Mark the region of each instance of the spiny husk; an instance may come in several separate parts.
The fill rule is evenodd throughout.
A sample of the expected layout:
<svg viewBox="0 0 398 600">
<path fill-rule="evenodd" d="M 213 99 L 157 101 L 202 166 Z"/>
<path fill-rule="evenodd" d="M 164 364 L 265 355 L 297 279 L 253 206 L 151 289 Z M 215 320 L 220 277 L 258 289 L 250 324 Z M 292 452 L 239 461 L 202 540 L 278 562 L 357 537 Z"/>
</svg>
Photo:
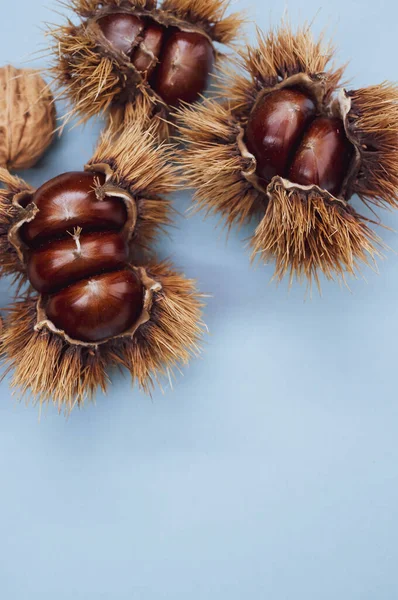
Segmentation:
<svg viewBox="0 0 398 600">
<path fill-rule="evenodd" d="M 279 27 L 265 35 L 258 30 L 258 45 L 241 52 L 240 72 L 232 71 L 229 67 L 225 69 L 225 78 L 215 86 L 215 96 L 225 100 L 219 104 L 215 99 L 206 100 L 201 106 L 187 107 L 177 111 L 177 123 L 182 138 L 188 145 L 188 151 L 181 156 L 182 170 L 189 185 L 196 190 L 194 199 L 197 208 L 210 212 L 219 213 L 229 226 L 235 223 L 240 225 L 264 207 L 266 203 L 260 199 L 262 194 L 242 176 L 242 172 L 250 169 L 252 162 L 248 156 L 242 156 L 236 141 L 240 132 L 244 127 L 259 94 L 263 90 L 282 85 L 283 81 L 299 73 L 306 75 L 315 83 L 322 86 L 323 101 L 326 102 L 341 80 L 345 68 L 336 68 L 330 64 L 334 55 L 334 48 L 330 43 L 324 46 L 323 35 L 317 41 L 313 39 L 310 28 L 306 25 L 294 32 L 286 20 Z"/>
<path fill-rule="evenodd" d="M 123 88 L 123 75 L 114 69 L 114 64 L 111 57 L 103 56 L 97 49 L 97 43 L 89 29 L 83 25 L 75 26 L 69 19 L 66 25 L 49 30 L 54 41 L 51 51 L 55 58 L 49 73 L 53 76 L 56 85 L 63 91 L 58 96 L 68 99 L 71 104 L 70 110 L 64 117 L 64 124 L 76 116 L 80 119 L 78 124 L 84 123 L 92 117 L 106 113 Z"/>
<path fill-rule="evenodd" d="M 176 16 L 183 21 L 202 27 L 211 38 L 215 41 L 226 45 L 230 44 L 236 39 L 243 22 L 242 14 L 234 13 L 226 17 L 226 12 L 231 4 L 230 0 L 164 0 L 160 8 L 164 11 Z"/>
<path fill-rule="evenodd" d="M 390 205 L 398 208 L 398 85 L 384 81 L 382 84 L 347 92 L 352 104 L 348 119 L 349 132 L 360 148 L 361 158 L 361 168 L 351 192 L 358 194 L 365 201 L 370 201 L 377 205 Z"/>
<path fill-rule="evenodd" d="M 215 95 L 229 100 L 231 109 L 239 118 L 247 118 L 259 93 L 264 89 L 272 88 L 287 79 L 299 73 L 307 75 L 312 81 L 322 85 L 325 103 L 329 100 L 332 93 L 340 86 L 346 66 L 336 67 L 333 61 L 335 53 L 335 49 L 331 42 L 325 42 L 324 34 L 315 40 L 311 31 L 310 25 L 305 24 L 294 32 L 288 20 L 283 20 L 280 26 L 266 33 L 257 30 L 257 42 L 255 46 L 249 45 L 239 52 L 240 59 L 236 62 L 240 70 L 232 70 L 229 65 L 224 69 L 225 77 L 216 87 Z"/>
<path fill-rule="evenodd" d="M 300 280 L 307 278 L 310 284 L 313 280 L 320 287 L 319 273 L 323 273 L 329 279 L 339 278 L 345 281 L 346 274 L 355 275 L 358 270 L 359 262 L 374 266 L 376 257 L 380 255 L 379 249 L 382 245 L 380 238 L 369 228 L 368 221 L 344 201 L 338 200 L 315 188 L 307 192 L 293 186 L 287 190 L 282 180 L 276 179 L 268 189 L 269 202 L 264 216 L 257 228 L 251 242 L 253 260 L 258 258 L 265 262 L 275 260 L 275 278 L 280 280 L 288 273 L 291 284 L 295 276 Z"/>
<path fill-rule="evenodd" d="M 171 203 L 162 197 L 175 190 L 178 186 L 180 181 L 177 172 L 177 167 L 171 164 L 171 159 L 173 155 L 173 146 L 165 143 L 160 144 L 156 142 L 155 133 L 156 126 L 150 126 L 146 129 L 140 121 L 132 122 L 118 130 L 111 126 L 103 132 L 97 148 L 93 157 L 88 164 L 93 165 L 101 163 L 108 164 L 113 172 L 111 182 L 115 185 L 124 188 L 135 199 L 137 204 L 138 216 L 132 242 L 144 248 L 150 248 L 158 233 L 171 223 Z"/>
<path fill-rule="evenodd" d="M 32 188 L 20 178 L 12 175 L 5 168 L 0 168 L 0 182 L 4 187 L 0 188 L 0 277 L 9 275 L 13 277 L 15 282 L 21 285 L 26 281 L 26 277 L 24 267 L 19 258 L 14 246 L 10 242 L 8 236 L 9 231 L 13 224 L 18 220 L 20 212 L 17 206 L 13 204 L 13 199 L 15 195 L 25 192 L 29 193 L 33 192 Z"/>
<path fill-rule="evenodd" d="M 104 5 L 119 8 L 125 7 L 151 10 L 156 7 L 156 0 L 105 0 L 105 2 L 102 0 L 70 0 L 69 2 L 65 0 L 59 3 L 68 8 L 72 8 L 79 15 L 86 18 L 92 16 L 96 11 L 104 6 Z"/>
<path fill-rule="evenodd" d="M 231 44 L 243 22 L 242 16 L 236 13 L 225 18 L 225 12 L 229 4 L 229 0 L 167 0 L 159 7 L 156 2 L 141 0 L 106 0 L 102 2 L 95 0 L 72 0 L 63 4 L 74 11 L 83 21 L 77 26 L 69 18 L 63 26 L 48 29 L 53 42 L 51 51 L 55 60 L 51 72 L 57 84 L 63 91 L 63 95 L 71 101 L 71 111 L 65 116 L 66 121 L 78 114 L 82 123 L 94 115 L 106 113 L 115 104 L 119 114 L 123 107 L 135 103 L 137 97 L 143 96 L 147 112 L 146 118 L 154 117 L 160 127 L 158 117 L 159 111 L 168 118 L 168 108 L 123 54 L 102 46 L 95 28 L 88 27 L 86 19 L 94 17 L 99 10 L 120 8 L 124 10 L 131 10 L 166 23 L 188 30 L 192 27 L 196 30 L 202 30 L 209 39 L 226 44 Z M 164 135 L 164 126 L 159 129 L 160 135 Z M 216 58 L 222 56 L 216 52 Z"/>
<path fill-rule="evenodd" d="M 334 47 L 330 44 L 323 48 L 323 37 L 314 40 L 307 24 L 294 33 L 288 23 L 284 22 L 279 28 L 267 34 L 258 33 L 258 45 L 242 52 L 240 61 L 241 71 L 237 73 L 227 70 L 225 80 L 217 86 L 216 95 L 224 101 L 207 100 L 201 107 L 186 107 L 179 111 L 178 122 L 182 137 L 187 143 L 188 149 L 181 161 L 188 182 L 195 190 L 195 207 L 220 214 L 229 227 L 232 223 L 242 224 L 247 218 L 259 213 L 263 217 L 252 240 L 253 258 L 260 258 L 265 261 L 276 260 L 275 277 L 280 280 L 287 273 L 293 278 L 314 280 L 319 286 L 319 274 L 323 273 L 328 278 L 345 278 L 346 274 L 356 274 L 360 262 L 373 265 L 381 244 L 380 238 L 370 229 L 370 222 L 341 200 L 334 198 L 316 187 L 300 188 L 276 177 L 267 189 L 255 177 L 256 162 L 245 146 L 243 133 L 250 113 L 260 94 L 288 85 L 299 77 L 307 78 L 307 87 L 316 89 L 319 108 L 327 114 L 334 93 L 341 82 L 344 69 L 333 66 Z M 351 133 L 359 139 L 358 126 L 369 133 L 380 126 L 379 100 L 376 117 L 371 115 L 368 121 L 361 112 L 361 122 L 357 115 L 358 109 L 354 107 L 352 114 L 357 117 Z M 386 134 L 389 144 L 379 144 L 390 158 L 384 163 L 390 167 L 395 157 L 394 137 L 396 129 L 394 119 L 393 132 Z M 383 94 L 379 90 L 379 95 L 372 93 L 373 102 Z M 358 106 L 357 96 L 351 94 L 354 105 Z M 336 110 L 341 110 L 336 102 Z"/>
<path fill-rule="evenodd" d="M 219 214 L 228 227 L 236 224 L 240 226 L 253 215 L 259 212 L 263 205 L 260 192 L 253 187 L 241 174 L 251 166 L 251 160 L 242 156 L 236 141 L 240 131 L 238 123 L 233 120 L 227 104 L 220 104 L 213 100 L 207 99 L 203 104 L 196 107 L 189 107 L 179 112 L 178 123 L 179 130 L 188 148 L 180 153 L 179 160 L 181 170 L 190 186 L 195 189 L 194 202 L 195 211 L 203 209 L 208 213 Z"/>
<path fill-rule="evenodd" d="M 130 102 L 126 104 L 114 104 L 110 106 L 108 113 L 107 127 L 116 132 L 127 126 L 132 122 L 136 122 L 140 123 L 143 129 L 150 129 L 159 142 L 171 140 L 170 139 L 174 130 L 174 126 L 167 111 L 165 106 L 159 105 L 154 98 L 146 94 L 136 96 L 134 103 Z"/>
<path fill-rule="evenodd" d="M 178 274 L 166 263 L 147 268 L 148 275 L 161 283 L 162 291 L 155 293 L 150 321 L 141 326 L 133 337 L 120 339 L 100 345 L 96 349 L 70 345 L 59 336 L 46 330 L 35 331 L 37 298 L 26 297 L 14 304 L 9 310 L 0 336 L 1 354 L 7 373 L 13 370 L 12 387 L 16 388 L 18 395 L 42 404 L 51 403 L 68 413 L 77 405 L 81 406 L 87 400 L 92 400 L 98 387 L 106 392 L 109 381 L 107 369 L 115 366 L 126 369 L 130 372 L 133 382 L 147 393 L 151 393 L 155 383 L 166 377 L 171 381 L 172 370 L 188 363 L 191 357 L 200 353 L 199 344 L 204 327 L 201 321 L 202 300 L 195 287 L 195 283 Z"/>
<path fill-rule="evenodd" d="M 230 0 L 165 0 L 159 3 L 155 0 L 73 0 L 60 3 L 71 9 L 83 18 L 89 18 L 95 15 L 98 10 L 107 7 L 130 9 L 159 12 L 190 24 L 201 27 L 214 41 L 228 45 L 234 41 L 243 22 L 242 15 L 237 13 L 226 16 L 226 12 L 231 4 Z"/>
</svg>

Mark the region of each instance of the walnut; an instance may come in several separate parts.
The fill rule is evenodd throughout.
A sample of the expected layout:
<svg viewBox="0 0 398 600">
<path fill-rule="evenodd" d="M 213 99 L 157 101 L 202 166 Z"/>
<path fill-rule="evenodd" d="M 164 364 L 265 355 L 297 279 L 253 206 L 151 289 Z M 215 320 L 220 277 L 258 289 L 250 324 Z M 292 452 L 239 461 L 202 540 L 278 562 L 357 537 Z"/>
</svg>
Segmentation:
<svg viewBox="0 0 398 600">
<path fill-rule="evenodd" d="M 0 68 L 0 165 L 9 169 L 26 169 L 32 167 L 39 159 L 51 143 L 54 134 L 56 119 L 54 100 L 51 92 L 38 71 L 29 69 L 18 69 L 10 65 Z"/>
</svg>

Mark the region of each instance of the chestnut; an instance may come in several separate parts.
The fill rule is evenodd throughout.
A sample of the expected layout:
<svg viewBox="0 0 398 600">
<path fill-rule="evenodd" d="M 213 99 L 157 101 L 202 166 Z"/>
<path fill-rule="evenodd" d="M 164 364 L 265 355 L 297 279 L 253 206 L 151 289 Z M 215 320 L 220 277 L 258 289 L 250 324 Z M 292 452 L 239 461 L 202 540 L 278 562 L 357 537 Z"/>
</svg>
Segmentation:
<svg viewBox="0 0 398 600">
<path fill-rule="evenodd" d="M 134 49 L 131 55 L 131 60 L 135 68 L 141 73 L 146 74 L 147 79 L 151 75 L 158 62 L 164 38 L 165 32 L 164 28 L 155 23 L 150 23 L 144 31 L 142 38 L 143 38 L 138 47 L 139 48 Z"/>
<path fill-rule="evenodd" d="M 46 313 L 56 327 L 66 332 L 70 338 L 88 343 L 99 342 L 123 333 L 132 327 L 142 313 L 144 293 L 142 284 L 135 273 L 130 270 L 122 270 L 98 275 L 77 282 L 49 297 L 46 306 Z"/>
<path fill-rule="evenodd" d="M 129 252 L 128 237 L 123 230 L 127 222 L 127 209 L 123 200 L 96 193 L 97 188 L 105 183 L 105 176 L 98 172 L 70 172 L 59 176 L 47 182 L 33 194 L 31 200 L 37 211 L 32 220 L 21 227 L 20 236 L 28 248 L 25 252 L 26 275 L 33 288 L 41 294 L 49 296 L 45 308 L 46 316 L 69 337 L 82 342 L 95 343 L 106 338 L 116 336 L 129 329 L 140 316 L 143 306 L 143 288 L 135 273 L 129 270 Z"/>
<path fill-rule="evenodd" d="M 86 278 L 101 272 L 115 270 L 122 267 L 128 262 L 129 254 L 128 244 L 121 233 L 107 232 L 80 234 L 78 229 L 76 234 L 65 239 L 50 242 L 28 253 L 26 261 L 27 273 L 31 285 L 40 293 L 51 293 L 71 284 L 80 279 Z"/>
<path fill-rule="evenodd" d="M 27 223 L 22 227 L 21 236 L 24 242 L 32 247 L 45 240 L 52 239 L 60 235 L 65 235 L 66 230 L 73 231 L 75 227 L 80 227 L 86 232 L 104 230 L 120 230 L 128 218 L 125 204 L 118 198 L 106 197 L 102 199 L 98 199 L 95 193 L 95 183 L 105 184 L 105 177 L 102 173 L 82 172 L 68 172 L 60 175 L 48 181 L 37 190 L 31 200 L 39 210 L 33 221 Z"/>
<path fill-rule="evenodd" d="M 138 37 L 144 28 L 144 21 L 135 15 L 128 13 L 112 13 L 100 18 L 97 22 L 103 34 L 113 48 L 128 55 L 129 55 L 136 42 Z"/>
<path fill-rule="evenodd" d="M 353 148 L 345 135 L 343 121 L 337 118 L 320 117 L 314 120 L 306 132 L 295 155 L 289 171 L 288 178 L 293 182 L 303 185 L 316 185 L 334 195 L 339 194 L 353 156 Z"/>
<path fill-rule="evenodd" d="M 180 30 L 171 28 L 171 32 L 164 26 L 149 19 L 144 20 L 130 13 L 112 13 L 100 18 L 97 22 L 103 34 L 114 49 L 127 55 L 138 72 L 145 75 L 147 79 L 152 75 L 151 83 L 155 92 L 170 106 L 176 106 L 181 102 L 193 103 L 207 87 L 209 76 L 215 62 L 215 54 L 212 44 L 206 36 L 200 33 Z"/>
<path fill-rule="evenodd" d="M 251 112 L 246 129 L 245 138 L 248 150 L 257 158 L 257 172 L 268 184 L 275 175 L 286 176 L 289 162 L 306 128 L 316 114 L 316 107 L 314 101 L 306 94 L 296 89 L 285 88 L 262 96 Z"/>
<path fill-rule="evenodd" d="M 250 114 L 245 133 L 245 140 L 248 150 L 255 156 L 257 164 L 257 175 L 269 184 L 273 177 L 278 176 L 285 178 L 296 184 L 307 186 L 316 185 L 334 195 L 339 195 L 344 181 L 348 173 L 353 156 L 354 150 L 345 133 L 342 119 L 326 116 L 317 116 L 317 108 L 313 99 L 306 92 L 293 88 L 284 88 L 272 92 L 261 97 Z"/>
<path fill-rule="evenodd" d="M 207 87 L 209 76 L 214 64 L 215 56 L 212 45 L 206 37 L 198 33 L 175 31 L 168 40 L 163 51 L 162 59 L 156 74 L 154 88 L 164 101 L 171 106 L 176 106 L 181 102 L 193 103 Z"/>
</svg>

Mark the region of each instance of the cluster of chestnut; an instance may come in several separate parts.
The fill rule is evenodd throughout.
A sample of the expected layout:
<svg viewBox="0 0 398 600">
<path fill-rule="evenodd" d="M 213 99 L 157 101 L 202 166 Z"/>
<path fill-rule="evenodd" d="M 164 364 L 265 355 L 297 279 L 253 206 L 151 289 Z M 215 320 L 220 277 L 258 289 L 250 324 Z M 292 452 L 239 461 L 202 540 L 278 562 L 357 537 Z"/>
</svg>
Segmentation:
<svg viewBox="0 0 398 600">
<path fill-rule="evenodd" d="M 354 150 L 345 133 L 342 119 L 328 116 L 318 116 L 316 104 L 309 94 L 295 88 L 287 88 L 264 95 L 252 110 L 245 130 L 245 141 L 250 152 L 255 156 L 257 163 L 257 173 L 267 186 L 276 175 L 304 186 L 316 185 L 337 197 L 348 172 Z"/>
<path fill-rule="evenodd" d="M 125 201 L 116 197 L 97 198 L 95 193 L 96 187 L 105 184 L 105 175 L 93 172 L 72 172 L 58 176 L 41 186 L 30 199 L 37 209 L 37 214 L 33 220 L 25 223 L 19 229 L 20 241 L 26 245 L 25 257 L 27 278 L 34 289 L 45 298 L 46 315 L 57 329 L 64 331 L 70 338 L 84 342 L 97 343 L 129 331 L 143 311 L 143 286 L 136 273 L 129 268 L 129 239 L 130 225 Z"/>
<path fill-rule="evenodd" d="M 192 282 L 143 252 L 170 220 L 170 206 L 165 196 L 183 181 L 195 190 L 194 200 L 199 207 L 222 216 L 228 225 L 240 224 L 254 216 L 259 220 L 251 241 L 253 257 L 275 262 L 275 276 L 304 277 L 319 283 L 319 272 L 330 278 L 356 272 L 359 263 L 374 260 L 380 241 L 365 218 L 349 204 L 354 194 L 377 205 L 398 206 L 398 88 L 389 82 L 353 91 L 340 88 L 344 69 L 332 66 L 333 50 L 314 40 L 308 26 L 294 32 L 286 22 L 267 35 L 259 34 L 257 45 L 241 49 L 239 67 L 223 69 L 223 76 L 214 80 L 215 97 L 201 100 L 214 69 L 224 57 L 214 44 L 230 45 L 236 41 L 243 19 L 238 13 L 226 16 L 227 0 L 164 0 L 160 7 L 155 0 L 73 0 L 71 6 L 81 22 L 70 21 L 52 31 L 56 61 L 52 74 L 71 102 L 72 112 L 83 120 L 106 111 L 110 119 L 95 154 L 83 171 L 61 174 L 35 190 L 3 168 L 0 172 L 0 270 L 30 284 L 29 292 L 13 305 L 1 336 L 3 356 L 10 368 L 15 368 L 14 383 L 41 401 L 52 400 L 68 409 L 92 395 L 98 385 L 105 389 L 108 365 L 125 366 L 140 386 L 149 392 L 154 381 L 197 352 L 201 332 L 201 299 Z M 163 143 L 172 122 L 186 149 L 177 153 L 172 145 Z"/>
<path fill-rule="evenodd" d="M 104 36 L 114 50 L 127 56 L 133 66 L 150 84 L 155 93 L 169 106 L 178 106 L 179 102 L 193 103 L 207 87 L 208 81 L 215 59 L 215 51 L 211 42 L 204 32 L 184 31 L 174 27 L 166 27 L 149 18 L 143 18 L 128 12 L 117 12 L 101 16 L 96 22 Z"/>
</svg>

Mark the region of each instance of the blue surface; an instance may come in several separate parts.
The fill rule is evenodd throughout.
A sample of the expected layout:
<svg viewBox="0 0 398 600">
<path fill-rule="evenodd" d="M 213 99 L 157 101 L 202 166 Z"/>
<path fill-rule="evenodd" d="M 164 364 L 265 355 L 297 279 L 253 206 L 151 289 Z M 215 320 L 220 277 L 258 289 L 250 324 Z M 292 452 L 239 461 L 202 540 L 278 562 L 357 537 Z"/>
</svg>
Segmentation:
<svg viewBox="0 0 398 600">
<path fill-rule="evenodd" d="M 160 250 L 198 280 L 202 291 L 213 294 L 204 315 L 211 331 L 204 354 L 179 376 L 174 390 L 155 394 L 152 401 L 130 389 L 128 380 L 117 379 L 107 399 L 99 394 L 96 405 L 74 413 L 68 421 L 49 408 L 38 424 L 38 410 L 14 402 L 6 381 L 0 385 L 0 597 L 5 600 L 263 600 L 393 600 L 398 597 L 398 444 L 397 351 L 398 329 L 398 257 L 392 251 L 380 266 L 380 276 L 368 270 L 365 279 L 351 281 L 351 291 L 324 282 L 323 296 L 305 300 L 305 288 L 268 285 L 273 267 L 250 269 L 244 245 L 250 229 L 229 235 L 214 229 L 217 220 L 196 216 L 185 221 L 181 216 L 170 239 L 164 239 Z M 313 25 L 317 32 L 328 25 L 340 49 L 340 60 L 352 59 L 347 71 L 357 86 L 398 78 L 396 55 L 397 10 L 395 1 L 336 0 L 325 5 Z M 42 44 L 41 21 L 58 21 L 41 0 L 8 3 L 0 27 L 0 61 L 19 65 Z M 62 171 L 77 169 L 89 158 L 100 128 L 99 123 L 67 132 L 29 177 L 31 183 L 38 184 Z M 234 7 L 248 7 L 260 27 L 278 22 L 283 9 L 264 2 L 241 0 Z M 320 0 L 290 0 L 288 7 L 294 23 L 314 17 Z M 174 204 L 182 213 L 190 204 L 189 194 L 177 196 Z M 398 230 L 398 214 L 383 214 L 386 225 Z M 9 300 L 9 286 L 3 280 L 0 290 L 1 306 Z M 397 234 L 382 232 L 388 244 L 397 251 Z M 33 63 L 45 67 L 45 58 Z M 246 28 L 253 35 L 253 23 Z"/>
</svg>

